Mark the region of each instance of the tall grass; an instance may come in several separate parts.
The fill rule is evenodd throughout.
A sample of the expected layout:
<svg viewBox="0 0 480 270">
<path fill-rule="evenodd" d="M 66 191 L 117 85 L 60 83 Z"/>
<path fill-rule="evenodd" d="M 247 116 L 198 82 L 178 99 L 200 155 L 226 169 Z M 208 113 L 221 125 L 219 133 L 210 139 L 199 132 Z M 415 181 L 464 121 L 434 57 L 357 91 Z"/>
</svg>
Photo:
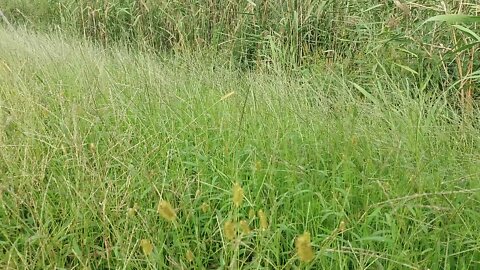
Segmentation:
<svg viewBox="0 0 480 270">
<path fill-rule="evenodd" d="M 480 268 L 479 223 L 480 137 L 477 98 L 478 49 L 475 45 L 477 25 L 449 27 L 438 23 L 424 23 L 427 18 L 440 14 L 464 13 L 475 15 L 479 5 L 471 1 L 425 1 L 421 3 L 397 1 L 269 1 L 37 0 L 3 0 L 0 7 L 14 27 L 0 30 L 0 269 L 38 268 L 263 269 L 470 269 Z"/>
<path fill-rule="evenodd" d="M 225 59 L 227 65 L 244 69 L 295 73 L 300 70 L 329 68 L 333 65 L 341 65 L 349 72 L 368 73 L 380 67 L 392 74 L 401 74 L 411 82 L 411 87 L 427 90 L 440 88 L 448 92 L 450 98 L 462 108 L 476 106 L 478 80 L 474 75 L 479 66 L 477 47 L 457 52 L 462 45 L 471 43 L 471 36 L 455 28 L 451 29 L 437 24 L 424 24 L 425 20 L 433 15 L 461 13 L 475 15 L 478 11 L 478 4 L 473 1 L 425 1 L 421 3 L 398 1 L 345 0 L 337 1 L 296 1 L 292 0 L 272 1 L 200 1 L 106 0 L 62 0 L 52 1 L 4 0 L 1 7 L 12 21 L 21 25 L 26 24 L 35 29 L 59 29 L 77 34 L 106 46 L 121 43 L 135 49 L 156 53 L 174 52 L 211 51 Z"/>
<path fill-rule="evenodd" d="M 449 106 L 446 94 L 433 96 L 414 87 L 402 73 L 392 73 L 379 62 L 374 73 L 343 72 L 342 67 L 320 70 L 297 78 L 261 73 L 240 73 L 217 64 L 218 57 L 179 55 L 164 58 L 119 47 L 102 48 L 89 42 L 21 31 L 0 31 L 0 227 L 0 269 L 64 268 L 239 269 L 477 269 L 480 265 L 479 222 L 480 131 Z"/>
<path fill-rule="evenodd" d="M 69 28 L 85 36 L 106 44 L 120 40 L 147 49 L 157 50 L 180 49 L 193 49 L 212 46 L 230 54 L 237 61 L 250 65 L 258 62 L 291 65 L 305 63 L 316 57 L 336 57 L 340 59 L 357 56 L 369 46 L 378 46 L 381 41 L 390 38 L 398 40 L 401 36 L 413 38 L 419 42 L 431 42 L 436 34 L 429 38 L 432 29 L 419 30 L 415 28 L 429 15 L 456 11 L 471 12 L 476 6 L 465 2 L 447 1 L 444 7 L 436 1 L 428 1 L 421 4 L 394 2 L 377 3 L 369 0 L 355 1 L 348 0 L 336 1 L 295 1 L 291 0 L 273 1 L 196 1 L 106 0 L 94 1 L 90 0 L 74 1 L 70 0 L 48 1 L 5 0 L 2 7 L 18 21 L 25 21 L 35 26 L 54 25 L 64 28 Z"/>
</svg>

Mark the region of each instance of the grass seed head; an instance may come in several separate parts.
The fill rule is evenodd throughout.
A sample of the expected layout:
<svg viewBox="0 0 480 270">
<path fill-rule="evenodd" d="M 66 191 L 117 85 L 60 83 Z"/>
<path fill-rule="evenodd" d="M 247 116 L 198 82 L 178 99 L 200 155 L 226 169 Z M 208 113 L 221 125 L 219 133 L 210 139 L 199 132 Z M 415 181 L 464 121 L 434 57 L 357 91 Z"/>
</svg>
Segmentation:
<svg viewBox="0 0 480 270">
<path fill-rule="evenodd" d="M 139 206 L 136 202 L 133 207 L 127 209 L 127 215 L 128 217 L 132 217 L 135 216 L 135 215 L 138 211 L 139 210 Z"/>
<path fill-rule="evenodd" d="M 169 202 L 163 200 L 159 202 L 158 208 L 157 210 L 160 215 L 165 219 L 171 222 L 175 221 L 176 219 L 176 215 L 175 211 Z"/>
<path fill-rule="evenodd" d="M 228 93 L 225 95 L 221 97 L 220 101 L 222 101 L 230 97 L 235 94 L 235 91 L 231 91 L 233 92 Z"/>
<path fill-rule="evenodd" d="M 258 160 L 258 161 L 255 162 L 254 169 L 257 171 L 262 169 L 262 162 Z"/>
<path fill-rule="evenodd" d="M 250 234 L 251 230 L 247 221 L 243 220 L 241 220 L 239 224 L 241 229 L 242 229 L 242 232 L 246 235 Z"/>
<path fill-rule="evenodd" d="M 258 216 L 260 221 L 260 228 L 262 231 L 266 231 L 268 229 L 268 225 L 267 218 L 263 210 L 259 210 L 258 212 Z"/>
<path fill-rule="evenodd" d="M 249 218 L 253 220 L 256 216 L 255 211 L 252 207 L 249 211 Z"/>
<path fill-rule="evenodd" d="M 191 250 L 187 250 L 186 255 L 185 254 L 187 261 L 192 262 L 194 260 L 194 256 L 192 251 Z"/>
<path fill-rule="evenodd" d="M 205 213 L 209 211 L 210 207 L 210 205 L 208 203 L 204 202 L 200 207 L 203 213 Z"/>
<path fill-rule="evenodd" d="M 233 194 L 233 202 L 234 204 L 237 208 L 240 207 L 241 204 L 243 199 L 244 193 L 242 187 L 237 183 L 234 184 L 232 192 Z"/>
<path fill-rule="evenodd" d="M 356 136 L 352 136 L 351 139 L 351 143 L 354 147 L 355 146 L 358 144 L 358 138 Z"/>
<path fill-rule="evenodd" d="M 133 208 L 128 208 L 127 212 L 127 216 L 130 217 L 131 217 L 135 216 L 136 212 L 137 211 Z"/>
<path fill-rule="evenodd" d="M 153 248 L 154 248 L 150 240 L 146 239 L 142 239 L 140 242 L 140 245 L 144 254 L 147 256 L 148 256 L 153 252 Z"/>
<path fill-rule="evenodd" d="M 67 152 L 67 148 L 63 143 L 61 146 L 61 150 L 64 155 L 65 155 L 69 152 Z"/>
<path fill-rule="evenodd" d="M 341 233 L 343 233 L 346 229 L 346 225 L 345 221 L 342 220 L 339 225 L 338 227 L 338 231 Z"/>
<path fill-rule="evenodd" d="M 89 145 L 89 149 L 91 153 L 95 153 L 96 149 L 96 147 L 94 143 L 90 143 Z"/>
<path fill-rule="evenodd" d="M 230 221 L 226 221 L 224 225 L 224 231 L 225 237 L 229 240 L 234 240 L 236 236 L 236 228 L 235 223 L 229 220 Z"/>
<path fill-rule="evenodd" d="M 307 263 L 313 260 L 314 256 L 314 254 L 313 250 L 311 246 L 310 234 L 309 232 L 305 232 L 305 233 L 297 237 L 295 243 L 297 251 L 297 254 L 299 258 L 302 262 L 307 262 Z"/>
<path fill-rule="evenodd" d="M 136 215 L 134 214 L 137 214 L 138 210 L 138 204 L 136 203 L 132 206 L 134 207 L 129 207 L 127 210 L 127 215 L 128 217 L 132 217 Z"/>
</svg>

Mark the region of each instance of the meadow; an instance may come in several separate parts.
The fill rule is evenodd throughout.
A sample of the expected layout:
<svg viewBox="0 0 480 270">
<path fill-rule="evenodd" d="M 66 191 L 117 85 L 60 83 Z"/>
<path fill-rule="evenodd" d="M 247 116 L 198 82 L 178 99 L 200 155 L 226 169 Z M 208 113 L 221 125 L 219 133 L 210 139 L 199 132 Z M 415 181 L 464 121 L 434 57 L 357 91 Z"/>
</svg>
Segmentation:
<svg viewBox="0 0 480 270">
<path fill-rule="evenodd" d="M 478 47 L 468 45 L 478 32 L 475 25 L 452 27 L 438 23 L 422 23 L 430 16 L 461 11 L 472 13 L 478 5 L 448 0 L 444 9 L 432 3 L 374 3 L 370 1 L 305 1 L 304 6 L 292 1 L 244 1 L 147 1 L 49 1 L 5 0 L 0 7 L 13 25 L 0 24 L 0 269 L 480 269 L 480 124 L 477 89 Z"/>
</svg>

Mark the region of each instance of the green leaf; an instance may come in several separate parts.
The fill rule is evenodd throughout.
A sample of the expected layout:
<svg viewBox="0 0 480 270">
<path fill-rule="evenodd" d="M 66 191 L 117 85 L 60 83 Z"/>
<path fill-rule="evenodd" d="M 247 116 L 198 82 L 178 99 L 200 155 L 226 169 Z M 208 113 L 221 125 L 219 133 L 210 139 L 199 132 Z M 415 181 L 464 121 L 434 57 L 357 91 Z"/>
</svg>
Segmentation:
<svg viewBox="0 0 480 270">
<path fill-rule="evenodd" d="M 464 45 L 458 48 L 452 53 L 456 53 L 464 51 L 469 49 L 475 46 L 475 45 L 480 44 L 480 41 L 475 41 L 475 42 Z"/>
<path fill-rule="evenodd" d="M 363 242 L 392 242 L 392 240 L 386 237 L 382 236 L 367 236 L 359 239 L 356 241 Z"/>
<path fill-rule="evenodd" d="M 466 27 L 459 25 L 454 25 L 452 26 L 458 29 L 466 34 L 477 41 L 480 41 L 480 36 L 479 36 L 474 32 L 470 29 Z"/>
<path fill-rule="evenodd" d="M 395 65 L 415 75 L 418 75 L 418 72 L 417 72 L 411 68 L 407 66 L 396 63 L 392 63 Z"/>
<path fill-rule="evenodd" d="M 359 85 L 355 83 L 350 81 L 351 84 L 359 91 L 369 100 L 373 103 L 376 104 L 378 104 L 378 100 L 371 94 L 369 92 Z"/>
<path fill-rule="evenodd" d="M 459 14 L 449 14 L 445 15 L 440 15 L 432 17 L 426 20 L 425 23 L 434 21 L 435 22 L 445 22 L 453 24 L 456 23 L 480 23 L 480 16 L 465 15 Z"/>
</svg>

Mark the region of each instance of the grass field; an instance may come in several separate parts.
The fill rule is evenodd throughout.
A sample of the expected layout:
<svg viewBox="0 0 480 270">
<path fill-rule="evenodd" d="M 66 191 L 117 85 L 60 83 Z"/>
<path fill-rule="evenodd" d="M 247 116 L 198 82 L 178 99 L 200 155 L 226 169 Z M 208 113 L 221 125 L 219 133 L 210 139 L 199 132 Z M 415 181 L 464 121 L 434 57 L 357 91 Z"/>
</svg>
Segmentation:
<svg viewBox="0 0 480 270">
<path fill-rule="evenodd" d="M 378 58 L 353 68 L 345 63 L 317 63 L 315 67 L 293 72 L 261 70 L 238 70 L 228 55 L 205 49 L 192 52 L 156 54 L 117 44 L 105 46 L 60 31 L 43 33 L 16 28 L 0 29 L 0 269 L 480 269 L 480 138 L 478 105 L 466 116 L 448 91 L 442 91 L 441 75 L 433 73 L 425 84 L 412 83 L 410 72 L 392 72 L 390 59 Z"/>
</svg>

